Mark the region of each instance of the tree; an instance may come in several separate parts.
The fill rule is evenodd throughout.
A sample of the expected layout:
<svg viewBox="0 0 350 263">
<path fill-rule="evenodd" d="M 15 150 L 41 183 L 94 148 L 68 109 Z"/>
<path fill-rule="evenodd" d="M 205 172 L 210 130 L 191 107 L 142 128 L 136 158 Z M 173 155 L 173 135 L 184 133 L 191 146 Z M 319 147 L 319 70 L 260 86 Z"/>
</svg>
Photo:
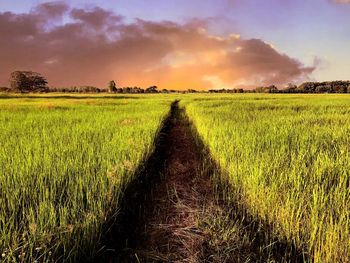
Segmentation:
<svg viewBox="0 0 350 263">
<path fill-rule="evenodd" d="M 48 83 L 46 79 L 40 74 L 35 72 L 29 71 L 16 71 L 10 74 L 10 86 L 13 91 L 22 92 L 43 92 L 48 91 L 47 83 L 48 85 Z"/>
<path fill-rule="evenodd" d="M 116 84 L 114 80 L 111 80 L 109 83 L 109 91 L 114 93 L 118 91 L 117 90 Z"/>
<path fill-rule="evenodd" d="M 306 83 L 302 83 L 299 87 L 298 85 L 297 91 L 301 93 L 314 93 L 316 88 L 316 84 L 313 82 L 304 82 Z"/>
<path fill-rule="evenodd" d="M 289 83 L 287 86 L 282 92 L 289 93 L 297 93 L 297 86 L 295 84 Z"/>
<path fill-rule="evenodd" d="M 187 93 L 197 93 L 197 91 L 193 89 L 189 89 L 188 88 Z"/>
<path fill-rule="evenodd" d="M 337 93 L 347 93 L 347 86 L 345 85 L 335 85 L 333 89 L 334 92 Z"/>
<path fill-rule="evenodd" d="M 150 87 L 145 90 L 145 93 L 158 93 L 158 87 L 156 86 L 152 86 Z"/>
<path fill-rule="evenodd" d="M 279 92 L 278 88 L 274 85 L 270 85 L 270 86 L 261 87 L 257 87 L 255 90 L 256 93 L 277 93 Z"/>
<path fill-rule="evenodd" d="M 329 93 L 333 90 L 332 89 L 331 85 L 327 85 L 328 84 L 324 85 L 320 85 L 316 87 L 315 92 L 318 93 Z"/>
</svg>

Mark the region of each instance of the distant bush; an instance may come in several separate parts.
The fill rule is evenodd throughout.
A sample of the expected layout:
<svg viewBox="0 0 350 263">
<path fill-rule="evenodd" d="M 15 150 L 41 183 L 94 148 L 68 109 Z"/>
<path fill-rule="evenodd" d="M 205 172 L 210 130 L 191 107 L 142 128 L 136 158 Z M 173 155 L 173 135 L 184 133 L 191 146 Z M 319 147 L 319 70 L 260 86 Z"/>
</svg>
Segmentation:
<svg viewBox="0 0 350 263">
<path fill-rule="evenodd" d="M 305 82 L 298 86 L 291 84 L 289 84 L 286 88 L 282 89 L 279 90 L 276 86 L 273 85 L 265 87 L 259 87 L 253 90 L 253 92 L 258 93 L 350 93 L 350 81 L 329 81 L 327 82 Z"/>
<path fill-rule="evenodd" d="M 348 93 L 349 91 L 350 81 L 331 81 L 327 82 L 306 82 L 300 85 L 296 90 L 300 93 Z"/>
<path fill-rule="evenodd" d="M 69 88 L 65 87 L 51 88 L 49 90 L 50 92 L 71 93 L 95 93 L 110 92 L 114 93 L 131 94 L 152 93 L 158 93 L 162 92 L 165 93 L 163 89 L 163 91 L 159 91 L 156 86 L 153 86 L 146 89 L 144 89 L 140 87 L 129 87 L 117 88 L 117 87 L 113 81 L 109 82 L 108 91 L 107 89 L 103 89 L 91 86 L 78 86 L 80 87 L 74 86 Z"/>
<path fill-rule="evenodd" d="M 244 90 L 241 88 L 239 89 L 214 89 L 207 91 L 210 93 L 239 93 L 250 92 L 252 91 Z"/>
<path fill-rule="evenodd" d="M 278 88 L 274 85 L 270 85 L 270 86 L 263 87 L 259 87 L 254 90 L 257 93 L 277 93 L 279 92 Z"/>
<path fill-rule="evenodd" d="M 6 87 L 0 87 L 0 92 L 9 92 L 12 90 L 10 88 Z"/>
<path fill-rule="evenodd" d="M 157 86 L 152 86 L 148 88 L 145 90 L 145 93 L 159 93 L 158 88 Z"/>
<path fill-rule="evenodd" d="M 102 89 L 92 86 L 82 86 L 76 87 L 78 86 L 74 86 L 69 88 L 62 87 L 50 88 L 49 91 L 52 92 L 69 93 L 96 93 L 107 92 L 107 90 L 106 89 Z"/>
</svg>

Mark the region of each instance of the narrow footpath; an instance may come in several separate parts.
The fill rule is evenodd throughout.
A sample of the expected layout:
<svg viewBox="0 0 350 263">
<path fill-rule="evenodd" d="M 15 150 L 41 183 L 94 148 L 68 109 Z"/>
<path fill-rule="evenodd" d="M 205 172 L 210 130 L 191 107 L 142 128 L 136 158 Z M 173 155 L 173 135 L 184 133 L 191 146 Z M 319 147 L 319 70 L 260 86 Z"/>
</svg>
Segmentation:
<svg viewBox="0 0 350 263">
<path fill-rule="evenodd" d="M 201 218 L 209 218 L 204 214 L 214 209 L 216 205 L 213 191 L 210 185 L 210 178 L 206 176 L 202 176 L 202 162 L 201 155 L 191 132 L 189 124 L 184 115 L 183 111 L 176 109 L 168 136 L 166 156 L 166 163 L 162 180 L 160 184 L 155 187 L 153 198 L 153 208 L 146 217 L 147 221 L 144 235 L 146 237 L 142 245 L 135 251 L 141 261 L 148 262 L 152 261 L 169 262 L 203 262 L 205 242 L 207 242 L 207 235 L 200 226 Z"/>
</svg>

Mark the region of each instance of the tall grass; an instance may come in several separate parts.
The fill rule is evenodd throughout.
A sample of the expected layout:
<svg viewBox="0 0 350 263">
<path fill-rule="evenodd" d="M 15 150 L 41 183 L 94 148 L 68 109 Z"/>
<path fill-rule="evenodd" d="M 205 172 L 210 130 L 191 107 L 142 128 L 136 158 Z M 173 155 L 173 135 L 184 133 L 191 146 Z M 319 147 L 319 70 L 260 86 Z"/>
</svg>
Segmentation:
<svg viewBox="0 0 350 263">
<path fill-rule="evenodd" d="M 272 225 L 275 233 L 282 239 L 286 238 L 307 251 L 314 262 L 349 262 L 350 256 L 350 97 L 345 95 L 216 95 L 187 97 L 184 102 L 189 116 L 193 121 L 204 141 L 209 147 L 213 157 L 228 175 L 226 183 L 233 186 L 231 194 L 247 211 L 261 220 Z"/>
<path fill-rule="evenodd" d="M 142 161 L 146 154 L 151 152 L 153 140 L 162 120 L 168 111 L 171 100 L 149 97 L 119 97 L 73 96 L 68 98 L 56 97 L 28 97 L 13 98 L 0 97 L 0 261 L 11 262 L 50 262 L 59 260 L 74 261 L 78 256 L 88 258 L 96 252 L 96 245 L 101 233 L 101 228 L 109 213 L 117 212 L 117 202 L 122 186 L 132 180 L 135 169 Z"/>
</svg>

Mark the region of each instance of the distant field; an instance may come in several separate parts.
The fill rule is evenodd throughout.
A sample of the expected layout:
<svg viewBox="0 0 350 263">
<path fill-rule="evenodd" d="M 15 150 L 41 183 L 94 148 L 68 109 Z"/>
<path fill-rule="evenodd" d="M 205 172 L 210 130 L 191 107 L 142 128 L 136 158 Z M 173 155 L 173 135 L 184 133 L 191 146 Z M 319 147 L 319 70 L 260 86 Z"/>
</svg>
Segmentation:
<svg viewBox="0 0 350 263">
<path fill-rule="evenodd" d="M 222 179 L 223 183 L 233 186 L 229 194 L 249 213 L 272 225 L 276 234 L 294 242 L 297 246 L 306 248 L 315 262 L 348 262 L 350 255 L 350 117 L 350 96 L 344 95 L 216 95 L 206 96 L 188 97 L 183 102 L 187 109 L 187 113 L 208 146 L 213 157 L 227 176 Z"/>
<path fill-rule="evenodd" d="M 0 261 L 11 262 L 50 262 L 57 258 L 74 260 L 78 253 L 94 253 L 101 229 L 107 215 L 117 211 L 117 202 L 122 186 L 131 181 L 134 171 L 148 153 L 152 151 L 154 137 L 168 111 L 171 100 L 148 97 L 131 96 L 57 95 L 31 95 L 11 97 L 7 95 L 0 96 Z"/>
<path fill-rule="evenodd" d="M 118 202 L 122 195 L 122 191 L 134 178 L 136 168 L 141 165 L 154 149 L 154 139 L 169 111 L 171 102 L 181 98 L 180 106 L 186 108 L 186 112 L 220 169 L 219 174 L 213 177 L 213 184 L 227 186 L 230 190 L 225 197 L 234 201 L 243 212 L 272 227 L 273 234 L 281 240 L 286 240 L 296 245 L 298 249 L 306 251 L 313 262 L 347 262 L 350 254 L 350 95 L 275 95 L 249 94 L 129 95 L 73 95 L 67 94 L 18 95 L 0 94 L 0 261 L 11 262 L 29 262 L 76 261 L 77 257 L 90 258 L 96 254 L 102 226 L 111 215 L 118 213 Z M 227 241 L 217 240 L 221 244 Z"/>
</svg>

